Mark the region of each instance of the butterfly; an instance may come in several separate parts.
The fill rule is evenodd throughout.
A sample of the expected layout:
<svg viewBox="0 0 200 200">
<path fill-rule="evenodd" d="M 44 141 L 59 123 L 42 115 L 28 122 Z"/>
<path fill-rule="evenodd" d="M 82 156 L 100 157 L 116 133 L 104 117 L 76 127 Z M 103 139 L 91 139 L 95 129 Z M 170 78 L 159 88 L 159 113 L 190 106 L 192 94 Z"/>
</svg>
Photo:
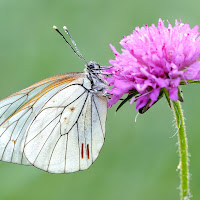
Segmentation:
<svg viewBox="0 0 200 200">
<path fill-rule="evenodd" d="M 8 97 L 0 101 L 0 160 L 3 161 L 26 165 L 30 165 L 50 173 L 69 173 L 78 171 L 88 169 L 98 156 L 101 149 L 104 143 L 105 137 L 105 127 L 107 111 L 107 99 L 106 95 L 107 85 L 102 75 L 103 68 L 97 63 L 93 61 L 87 62 L 79 51 L 67 28 L 63 27 L 65 31 L 69 36 L 73 46 L 70 44 L 56 26 L 52 27 L 59 33 L 70 46 L 77 56 L 87 63 L 84 73 L 64 73 L 47 78 Z"/>
</svg>

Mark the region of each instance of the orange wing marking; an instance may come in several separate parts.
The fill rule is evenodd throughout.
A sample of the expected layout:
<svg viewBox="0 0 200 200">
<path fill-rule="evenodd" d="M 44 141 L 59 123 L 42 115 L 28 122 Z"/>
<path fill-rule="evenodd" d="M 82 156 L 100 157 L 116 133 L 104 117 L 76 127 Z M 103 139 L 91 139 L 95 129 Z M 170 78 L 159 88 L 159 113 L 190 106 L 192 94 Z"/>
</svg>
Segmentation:
<svg viewBox="0 0 200 200">
<path fill-rule="evenodd" d="M 90 157 L 89 148 L 89 144 L 87 144 L 87 156 L 88 160 Z"/>
<path fill-rule="evenodd" d="M 81 155 L 82 160 L 84 156 L 84 151 L 83 153 L 84 148 L 84 144 L 82 142 Z"/>
<path fill-rule="evenodd" d="M 19 112 L 27 108 L 31 108 L 37 101 L 38 100 L 43 96 L 53 89 L 59 86 L 63 85 L 67 83 L 69 83 L 83 76 L 83 74 L 81 73 L 67 73 L 65 74 L 55 75 L 55 76 L 45 79 L 44 80 L 37 83 L 14 94 L 10 96 L 9 97 L 20 94 L 23 94 L 23 91 L 25 91 L 31 88 L 36 89 L 34 88 L 38 88 L 37 87 L 47 83 L 51 81 L 48 80 L 55 80 L 55 82 L 54 82 L 45 88 L 35 96 L 27 102 L 20 108 L 5 120 L 1 125 L 3 125 L 6 121 Z"/>
<path fill-rule="evenodd" d="M 36 88 L 45 84 L 52 82 L 56 82 L 60 80 L 73 78 L 74 77 L 78 78 L 84 75 L 82 74 L 84 73 L 80 73 L 76 72 L 77 73 L 64 73 L 56 75 L 50 77 L 40 81 L 30 86 L 15 93 L 14 93 L 11 95 L 1 100 L 0 102 L 4 100 L 13 96 L 15 96 L 21 94 L 27 94 Z"/>
</svg>

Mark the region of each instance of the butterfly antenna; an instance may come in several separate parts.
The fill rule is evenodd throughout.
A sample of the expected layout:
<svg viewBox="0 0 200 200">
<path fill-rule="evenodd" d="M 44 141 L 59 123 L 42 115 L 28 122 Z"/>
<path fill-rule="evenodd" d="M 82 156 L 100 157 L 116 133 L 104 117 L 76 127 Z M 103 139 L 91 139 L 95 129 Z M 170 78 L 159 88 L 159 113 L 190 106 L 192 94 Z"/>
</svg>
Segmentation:
<svg viewBox="0 0 200 200">
<path fill-rule="evenodd" d="M 73 45 L 77 52 L 82 58 L 83 59 L 85 60 L 81 53 L 80 52 L 77 46 L 70 33 L 66 26 L 63 26 L 64 31 L 68 34 Z"/>
<path fill-rule="evenodd" d="M 76 45 L 76 44 L 72 38 L 70 33 L 69 32 L 65 26 L 63 28 L 65 27 L 66 29 L 64 29 L 67 34 L 69 35 L 70 39 L 72 42 L 73 46 L 70 44 L 64 36 L 59 30 L 56 26 L 53 26 L 54 30 L 56 30 L 62 37 L 65 41 L 67 43 L 77 56 L 85 62 L 87 63 L 87 62 L 83 56 L 81 54 Z"/>
</svg>

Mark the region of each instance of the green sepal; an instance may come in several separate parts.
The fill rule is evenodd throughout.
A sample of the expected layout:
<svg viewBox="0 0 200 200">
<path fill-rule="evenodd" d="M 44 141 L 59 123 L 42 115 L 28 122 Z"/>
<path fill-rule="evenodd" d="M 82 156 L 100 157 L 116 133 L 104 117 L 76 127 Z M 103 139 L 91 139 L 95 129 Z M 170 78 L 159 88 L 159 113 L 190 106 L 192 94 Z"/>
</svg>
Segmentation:
<svg viewBox="0 0 200 200">
<path fill-rule="evenodd" d="M 149 105 L 151 101 L 150 99 L 149 99 L 146 105 L 138 110 L 140 114 L 143 114 L 150 108 Z M 155 103 L 156 103 L 156 102 L 155 101 Z"/>
<path fill-rule="evenodd" d="M 194 83 L 200 84 L 200 81 L 190 80 L 186 80 L 188 81 L 180 81 L 180 85 L 185 85 L 189 84 Z"/>
<path fill-rule="evenodd" d="M 151 101 L 150 99 L 145 106 L 143 108 L 139 109 L 139 113 L 142 114 L 143 114 L 150 108 L 149 105 Z M 163 90 L 160 90 L 160 91 L 157 101 L 153 103 L 153 105 L 151 107 L 160 100 L 163 96 Z"/>
<path fill-rule="evenodd" d="M 167 100 L 168 104 L 171 110 L 172 106 L 171 108 L 171 102 L 169 98 L 169 93 L 167 89 L 165 88 L 163 88 L 163 91 Z"/>
<path fill-rule="evenodd" d="M 184 101 L 182 93 L 182 90 L 178 88 L 178 98 L 180 99 L 177 99 L 181 102 L 185 102 Z"/>
<path fill-rule="evenodd" d="M 138 94 L 138 93 L 135 89 L 133 92 L 129 93 L 125 99 L 123 100 L 122 101 L 117 108 L 116 111 L 117 112 L 125 103 Z"/>
<path fill-rule="evenodd" d="M 190 82 L 188 83 L 195 83 L 200 84 L 200 81 L 192 81 Z"/>
</svg>

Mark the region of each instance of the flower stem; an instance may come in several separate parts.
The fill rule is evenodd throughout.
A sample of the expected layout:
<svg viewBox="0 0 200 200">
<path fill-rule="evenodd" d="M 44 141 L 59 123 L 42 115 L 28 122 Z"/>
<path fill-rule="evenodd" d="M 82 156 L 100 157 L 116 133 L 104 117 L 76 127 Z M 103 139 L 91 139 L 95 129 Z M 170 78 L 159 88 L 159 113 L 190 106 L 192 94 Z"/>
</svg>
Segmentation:
<svg viewBox="0 0 200 200">
<path fill-rule="evenodd" d="M 178 136 L 179 154 L 179 164 L 178 169 L 180 169 L 180 194 L 181 200 L 189 200 L 191 196 L 190 194 L 189 181 L 189 161 L 188 154 L 189 156 L 188 149 L 188 145 L 186 133 L 186 129 L 184 119 L 183 113 L 181 105 L 182 104 L 178 101 L 173 101 L 171 105 L 174 113 L 174 117 L 176 121 Z"/>
</svg>

